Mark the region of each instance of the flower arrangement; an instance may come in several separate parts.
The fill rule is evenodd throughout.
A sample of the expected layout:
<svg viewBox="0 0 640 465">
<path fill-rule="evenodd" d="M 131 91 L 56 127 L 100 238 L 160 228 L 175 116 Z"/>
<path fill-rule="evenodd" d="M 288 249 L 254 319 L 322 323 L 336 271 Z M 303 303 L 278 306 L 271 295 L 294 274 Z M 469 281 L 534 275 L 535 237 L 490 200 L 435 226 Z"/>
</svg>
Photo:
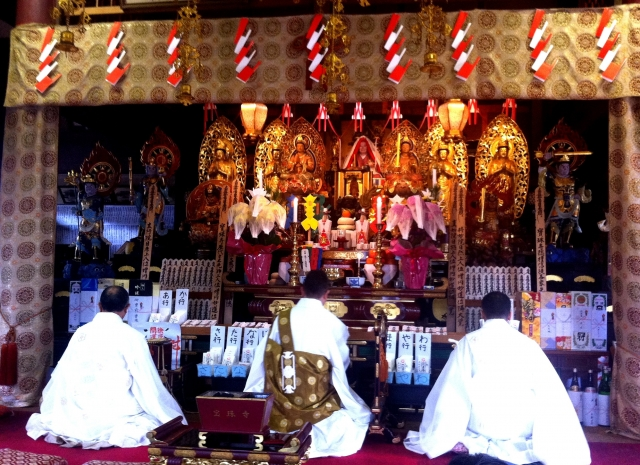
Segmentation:
<svg viewBox="0 0 640 465">
<path fill-rule="evenodd" d="M 280 239 L 275 230 L 276 226 L 284 228 L 286 220 L 286 210 L 278 203 L 269 199 L 260 182 L 259 187 L 250 191 L 251 197 L 248 204 L 244 202 L 237 203 L 230 207 L 228 214 L 228 226 L 233 229 L 233 234 L 229 235 L 227 242 L 227 250 L 231 255 L 245 255 L 244 267 L 247 280 L 250 284 L 266 284 L 268 280 L 271 261 L 273 252 L 280 247 Z"/>
<path fill-rule="evenodd" d="M 443 254 L 434 244 L 438 231 L 446 232 L 442 211 L 438 204 L 431 202 L 425 202 L 420 195 L 414 195 L 404 200 L 397 196 L 391 199 L 392 204 L 387 215 L 387 230 L 391 231 L 397 227 L 400 233 L 400 237 L 391 241 L 389 252 L 399 256 L 401 269 L 404 275 L 406 287 L 410 289 L 422 289 L 426 280 L 430 258 L 444 258 Z M 424 191 L 425 197 L 429 197 L 429 193 Z"/>
</svg>

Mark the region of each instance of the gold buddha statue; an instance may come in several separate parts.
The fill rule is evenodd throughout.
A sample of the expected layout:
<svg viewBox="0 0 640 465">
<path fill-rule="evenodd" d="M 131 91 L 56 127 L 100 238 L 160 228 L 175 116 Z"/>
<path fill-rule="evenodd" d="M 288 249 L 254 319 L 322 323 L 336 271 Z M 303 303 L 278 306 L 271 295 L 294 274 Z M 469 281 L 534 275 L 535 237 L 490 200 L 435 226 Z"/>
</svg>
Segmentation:
<svg viewBox="0 0 640 465">
<path fill-rule="evenodd" d="M 309 147 L 310 142 L 307 136 L 303 135 L 299 135 L 294 139 L 295 149 L 289 158 L 284 163 L 280 163 L 280 175 L 279 190 L 284 193 L 292 193 L 298 195 L 319 192 L 322 186 L 322 181 L 314 176 L 315 164 L 315 160 Z"/>
<path fill-rule="evenodd" d="M 313 173 L 315 170 L 315 160 L 313 156 L 309 151 L 309 141 L 307 137 L 303 135 L 299 135 L 294 139 L 295 149 L 287 162 L 287 169 L 292 172 L 295 171 L 295 165 L 300 163 L 303 167 L 303 171 Z"/>
<path fill-rule="evenodd" d="M 237 172 L 235 164 L 231 159 L 230 152 L 230 144 L 225 140 L 219 138 L 215 146 L 214 157 L 208 169 L 208 180 L 221 180 L 229 182 L 233 182 L 237 176 Z"/>
<path fill-rule="evenodd" d="M 266 189 L 273 193 L 279 191 L 279 186 L 281 178 L 280 174 L 283 170 L 282 168 L 281 149 L 278 145 L 271 148 L 271 162 L 265 164 L 265 172 L 264 176 Z"/>
<path fill-rule="evenodd" d="M 449 144 L 438 144 L 435 151 L 435 156 L 429 167 L 429 173 L 435 170 L 436 184 L 439 191 L 439 197 L 443 203 L 443 214 L 446 224 L 450 224 L 451 216 L 453 192 L 457 178 L 457 168 L 450 160 L 452 157 L 453 145 Z"/>
<path fill-rule="evenodd" d="M 499 199 L 500 205 L 499 211 L 501 215 L 514 215 L 514 209 L 516 189 L 517 166 L 513 158 L 513 148 L 509 141 L 503 138 L 499 138 L 491 144 L 492 158 L 487 169 L 487 176 L 479 187 L 485 187 L 487 191 L 493 194 Z"/>
<path fill-rule="evenodd" d="M 396 156 L 392 157 L 387 164 L 387 172 L 385 185 L 387 186 L 387 191 L 392 195 L 398 195 L 407 197 L 421 191 L 423 187 L 423 183 L 418 164 L 418 159 L 414 150 L 414 142 L 405 135 L 399 143 L 400 146 Z"/>
</svg>

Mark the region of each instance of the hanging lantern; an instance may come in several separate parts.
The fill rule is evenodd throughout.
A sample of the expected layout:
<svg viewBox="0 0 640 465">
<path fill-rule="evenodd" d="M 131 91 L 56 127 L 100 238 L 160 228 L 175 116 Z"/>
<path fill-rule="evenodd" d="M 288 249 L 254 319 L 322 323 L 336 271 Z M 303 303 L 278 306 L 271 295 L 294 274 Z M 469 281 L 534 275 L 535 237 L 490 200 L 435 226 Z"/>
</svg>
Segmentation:
<svg viewBox="0 0 640 465">
<path fill-rule="evenodd" d="M 438 62 L 437 59 L 437 54 L 434 52 L 426 52 L 424 58 L 424 64 L 419 71 L 431 74 L 431 72 L 436 70 Z"/>
<path fill-rule="evenodd" d="M 261 135 L 263 127 L 266 121 L 268 109 L 266 105 L 261 103 L 243 103 L 241 106 L 241 119 L 245 132 L 242 137 L 254 143 Z"/>
<path fill-rule="evenodd" d="M 90 17 L 86 12 L 86 7 L 85 0 L 58 0 L 52 11 L 51 16 L 54 21 L 58 21 L 64 14 L 66 26 L 66 30 L 62 31 L 60 35 L 60 39 L 55 46 L 56 49 L 65 52 L 75 52 L 79 50 L 75 45 L 75 39 L 74 32 L 70 30 L 70 17 L 80 10 L 79 17 L 78 31 L 82 34 L 86 31 L 85 27 L 90 21 Z"/>
<path fill-rule="evenodd" d="M 445 132 L 445 139 L 457 140 L 462 139 L 462 133 L 469 117 L 469 108 L 459 99 L 451 99 L 438 107 L 438 115 Z"/>
<path fill-rule="evenodd" d="M 61 51 L 66 52 L 70 52 L 72 53 L 78 51 L 78 49 L 75 45 L 74 41 L 75 37 L 73 32 L 69 30 L 61 31 L 60 40 L 55 46 L 55 48 Z"/>
<path fill-rule="evenodd" d="M 191 86 L 188 84 L 181 84 L 180 90 L 178 94 L 176 95 L 176 99 L 185 106 L 189 106 L 193 103 L 195 99 L 191 94 Z"/>
</svg>

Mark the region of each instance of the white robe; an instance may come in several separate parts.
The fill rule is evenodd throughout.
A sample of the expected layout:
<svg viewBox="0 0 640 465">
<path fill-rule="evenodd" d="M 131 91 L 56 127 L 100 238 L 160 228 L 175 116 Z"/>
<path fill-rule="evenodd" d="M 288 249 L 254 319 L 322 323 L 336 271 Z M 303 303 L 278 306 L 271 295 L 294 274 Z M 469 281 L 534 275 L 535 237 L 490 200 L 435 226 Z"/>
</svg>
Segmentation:
<svg viewBox="0 0 640 465">
<path fill-rule="evenodd" d="M 28 435 L 34 439 L 44 435 L 47 442 L 58 443 L 68 446 L 80 445 L 84 448 L 91 449 L 114 446 L 131 447 L 149 444 L 146 433 L 178 416 L 184 416 L 179 405 L 162 384 L 143 335 L 128 325 L 115 313 L 101 312 L 94 317 L 93 321 L 79 328 L 71 339 L 67 349 L 58 363 L 44 391 L 39 414 L 32 414 L 26 426 Z"/>
<path fill-rule="evenodd" d="M 302 298 L 291 312 L 290 322 L 295 350 L 321 355 L 327 358 L 332 366 L 332 384 L 335 388 L 342 404 L 341 410 L 333 412 L 331 416 L 312 426 L 312 443 L 310 457 L 337 456 L 346 456 L 356 453 L 361 447 L 368 429 L 371 413 L 367 405 L 349 386 L 346 375 L 346 370 L 350 361 L 347 341 L 349 334 L 347 327 L 335 316 L 325 309 L 320 301 L 315 299 Z M 267 340 L 265 336 L 258 346 L 245 388 L 245 392 L 264 392 L 264 354 Z M 280 343 L 278 318 L 274 322 L 270 338 Z"/>
<path fill-rule="evenodd" d="M 515 464 L 524 464 L 540 461 L 546 465 L 587 465 L 591 463 L 589 448 L 582 429 L 567 393 L 554 368 L 538 345 L 519 332 L 511 328 L 505 320 L 492 319 L 485 322 L 484 327 L 465 336 L 457 345 L 427 399 L 419 433 L 411 430 L 405 440 L 405 447 L 417 453 L 425 453 L 432 459 L 449 451 L 459 442 L 463 443 L 471 454 L 484 453 Z"/>
</svg>

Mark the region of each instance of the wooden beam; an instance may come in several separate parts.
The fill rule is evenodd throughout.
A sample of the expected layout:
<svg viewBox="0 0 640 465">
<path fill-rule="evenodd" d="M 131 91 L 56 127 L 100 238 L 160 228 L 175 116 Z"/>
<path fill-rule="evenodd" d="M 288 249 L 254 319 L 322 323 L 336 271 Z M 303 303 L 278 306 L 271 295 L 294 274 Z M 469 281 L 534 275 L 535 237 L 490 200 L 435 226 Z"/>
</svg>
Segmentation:
<svg viewBox="0 0 640 465">
<path fill-rule="evenodd" d="M 114 15 L 123 14 L 124 12 L 120 6 L 100 6 L 98 7 L 86 7 L 85 12 L 91 16 L 106 15 Z M 83 9 L 76 9 L 73 14 L 74 16 L 78 16 L 82 13 Z"/>
</svg>

